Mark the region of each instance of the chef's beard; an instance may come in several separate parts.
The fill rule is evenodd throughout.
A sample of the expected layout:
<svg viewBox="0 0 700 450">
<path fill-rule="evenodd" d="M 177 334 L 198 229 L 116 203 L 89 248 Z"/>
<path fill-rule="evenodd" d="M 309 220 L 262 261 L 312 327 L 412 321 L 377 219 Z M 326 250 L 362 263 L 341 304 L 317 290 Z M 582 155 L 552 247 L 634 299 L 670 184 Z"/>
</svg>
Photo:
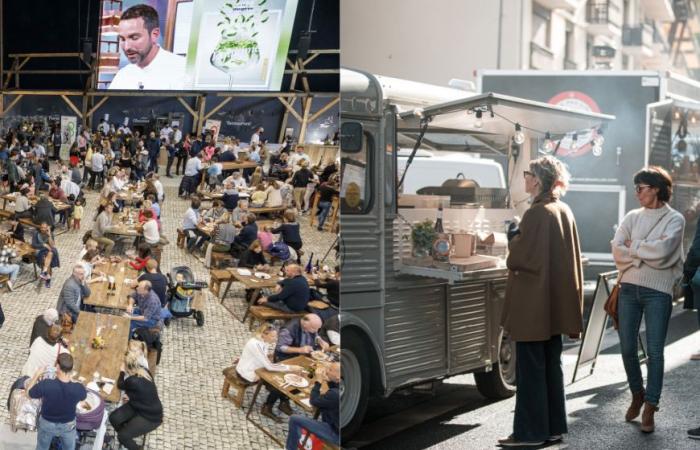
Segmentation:
<svg viewBox="0 0 700 450">
<path fill-rule="evenodd" d="M 139 64 L 145 59 L 152 49 L 153 45 L 149 40 L 148 47 L 142 51 L 138 51 L 130 54 L 127 53 L 126 56 L 130 63 L 135 64 Z M 137 58 L 133 61 L 132 58 Z"/>
</svg>

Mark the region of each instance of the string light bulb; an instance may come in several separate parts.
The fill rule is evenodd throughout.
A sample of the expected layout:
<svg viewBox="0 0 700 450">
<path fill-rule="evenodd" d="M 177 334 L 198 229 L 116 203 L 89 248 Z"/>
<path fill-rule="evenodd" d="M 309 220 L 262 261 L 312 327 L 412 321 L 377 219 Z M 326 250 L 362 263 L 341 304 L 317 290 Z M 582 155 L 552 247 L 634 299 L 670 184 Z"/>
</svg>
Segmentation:
<svg viewBox="0 0 700 450">
<path fill-rule="evenodd" d="M 483 127 L 482 112 L 481 110 L 477 110 L 476 113 L 476 119 L 474 123 L 474 127 L 479 129 Z"/>
<path fill-rule="evenodd" d="M 513 139 L 516 144 L 521 145 L 523 144 L 525 140 L 525 136 L 519 123 L 515 123 L 515 133 Z"/>
<path fill-rule="evenodd" d="M 554 142 L 551 138 L 551 134 L 548 132 L 546 132 L 543 144 L 543 148 L 544 152 L 548 154 L 552 152 L 554 148 Z"/>
</svg>

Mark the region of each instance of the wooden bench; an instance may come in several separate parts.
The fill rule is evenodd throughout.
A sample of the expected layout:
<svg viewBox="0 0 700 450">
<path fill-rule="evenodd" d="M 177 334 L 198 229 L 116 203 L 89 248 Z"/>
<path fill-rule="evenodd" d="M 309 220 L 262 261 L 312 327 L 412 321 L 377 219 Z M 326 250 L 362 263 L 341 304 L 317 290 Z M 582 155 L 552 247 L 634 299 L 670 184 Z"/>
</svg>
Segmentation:
<svg viewBox="0 0 700 450">
<path fill-rule="evenodd" d="M 222 261 L 230 265 L 233 265 L 233 256 L 228 252 L 211 252 L 211 266 L 219 268 Z"/>
<path fill-rule="evenodd" d="M 239 376 L 236 370 L 238 359 L 236 359 L 233 366 L 223 369 L 224 381 L 221 395 L 232 402 L 237 407 L 243 409 L 242 405 L 245 393 L 248 388 L 256 386 L 258 383 L 251 383 Z M 234 388 L 235 394 L 231 395 L 229 389 Z"/>
<path fill-rule="evenodd" d="M 250 306 L 249 315 L 250 320 L 249 325 L 249 330 L 252 331 L 257 320 L 260 323 L 269 322 L 279 320 L 287 321 L 296 318 L 301 318 L 306 314 L 305 312 L 295 313 L 288 313 L 268 307 L 259 305 L 257 306 Z"/>
<path fill-rule="evenodd" d="M 248 207 L 248 211 L 257 215 L 268 214 L 272 217 L 280 216 L 287 208 L 283 206 L 278 207 Z"/>
<path fill-rule="evenodd" d="M 222 270 L 214 269 L 210 271 L 210 275 L 209 290 L 218 298 L 222 301 L 224 300 L 220 296 L 221 287 L 223 283 L 228 282 L 233 279 L 233 275 L 227 270 Z"/>
</svg>

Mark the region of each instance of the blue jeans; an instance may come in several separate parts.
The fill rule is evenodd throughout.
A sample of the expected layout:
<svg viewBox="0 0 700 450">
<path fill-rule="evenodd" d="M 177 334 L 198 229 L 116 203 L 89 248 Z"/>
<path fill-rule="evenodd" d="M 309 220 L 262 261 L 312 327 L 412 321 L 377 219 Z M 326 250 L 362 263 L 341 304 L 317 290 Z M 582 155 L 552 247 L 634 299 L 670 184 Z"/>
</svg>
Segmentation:
<svg viewBox="0 0 700 450">
<path fill-rule="evenodd" d="M 17 264 L 9 264 L 5 265 L 0 265 L 0 275 L 10 275 L 10 280 L 13 284 L 16 280 L 20 269 L 20 266 Z"/>
<path fill-rule="evenodd" d="M 664 369 L 664 349 L 666 336 L 672 308 L 672 300 L 670 295 L 653 289 L 627 283 L 622 283 L 618 301 L 619 335 L 622 357 L 630 389 L 633 394 L 639 392 L 644 388 L 638 353 L 638 337 L 643 314 L 646 328 L 646 348 L 648 359 L 648 375 L 645 401 L 653 405 L 658 405 L 662 389 Z"/>
<path fill-rule="evenodd" d="M 38 431 L 36 450 L 49 450 L 51 442 L 54 437 L 58 437 L 60 438 L 63 449 L 74 449 L 77 435 L 76 430 L 76 422 L 72 421 L 67 423 L 54 423 L 47 420 L 40 416 L 38 422 L 37 432 Z"/>
<path fill-rule="evenodd" d="M 323 226 L 328 215 L 331 207 L 331 202 L 324 201 L 320 201 L 318 204 L 319 209 L 317 214 L 318 214 L 319 223 L 318 227 L 323 227 Z"/>
<path fill-rule="evenodd" d="M 149 319 L 144 321 L 130 320 L 130 336 L 135 329 L 143 327 L 148 328 L 152 328 L 158 325 L 158 320 L 154 319 Z M 134 307 L 133 311 L 133 315 L 140 315 L 140 310 L 138 307 Z M 161 313 L 162 315 L 162 310 Z"/>
<path fill-rule="evenodd" d="M 329 424 L 302 416 L 296 415 L 292 415 L 289 419 L 289 430 L 286 445 L 286 450 L 297 450 L 299 441 L 301 436 L 302 427 L 324 441 L 335 445 L 339 445 L 339 439 L 338 430 L 334 430 Z"/>
</svg>

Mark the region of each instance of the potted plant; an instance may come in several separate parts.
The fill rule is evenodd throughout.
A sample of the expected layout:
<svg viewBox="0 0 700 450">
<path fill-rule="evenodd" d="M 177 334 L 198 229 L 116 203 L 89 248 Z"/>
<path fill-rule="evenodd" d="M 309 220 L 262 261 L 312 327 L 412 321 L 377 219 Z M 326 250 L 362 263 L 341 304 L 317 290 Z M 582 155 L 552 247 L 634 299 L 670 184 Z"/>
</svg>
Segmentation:
<svg viewBox="0 0 700 450">
<path fill-rule="evenodd" d="M 425 220 L 412 227 L 411 238 L 412 236 L 413 252 L 414 257 L 425 257 L 430 255 L 433 243 L 437 236 L 437 234 L 434 228 L 434 222 L 430 220 Z"/>
</svg>

